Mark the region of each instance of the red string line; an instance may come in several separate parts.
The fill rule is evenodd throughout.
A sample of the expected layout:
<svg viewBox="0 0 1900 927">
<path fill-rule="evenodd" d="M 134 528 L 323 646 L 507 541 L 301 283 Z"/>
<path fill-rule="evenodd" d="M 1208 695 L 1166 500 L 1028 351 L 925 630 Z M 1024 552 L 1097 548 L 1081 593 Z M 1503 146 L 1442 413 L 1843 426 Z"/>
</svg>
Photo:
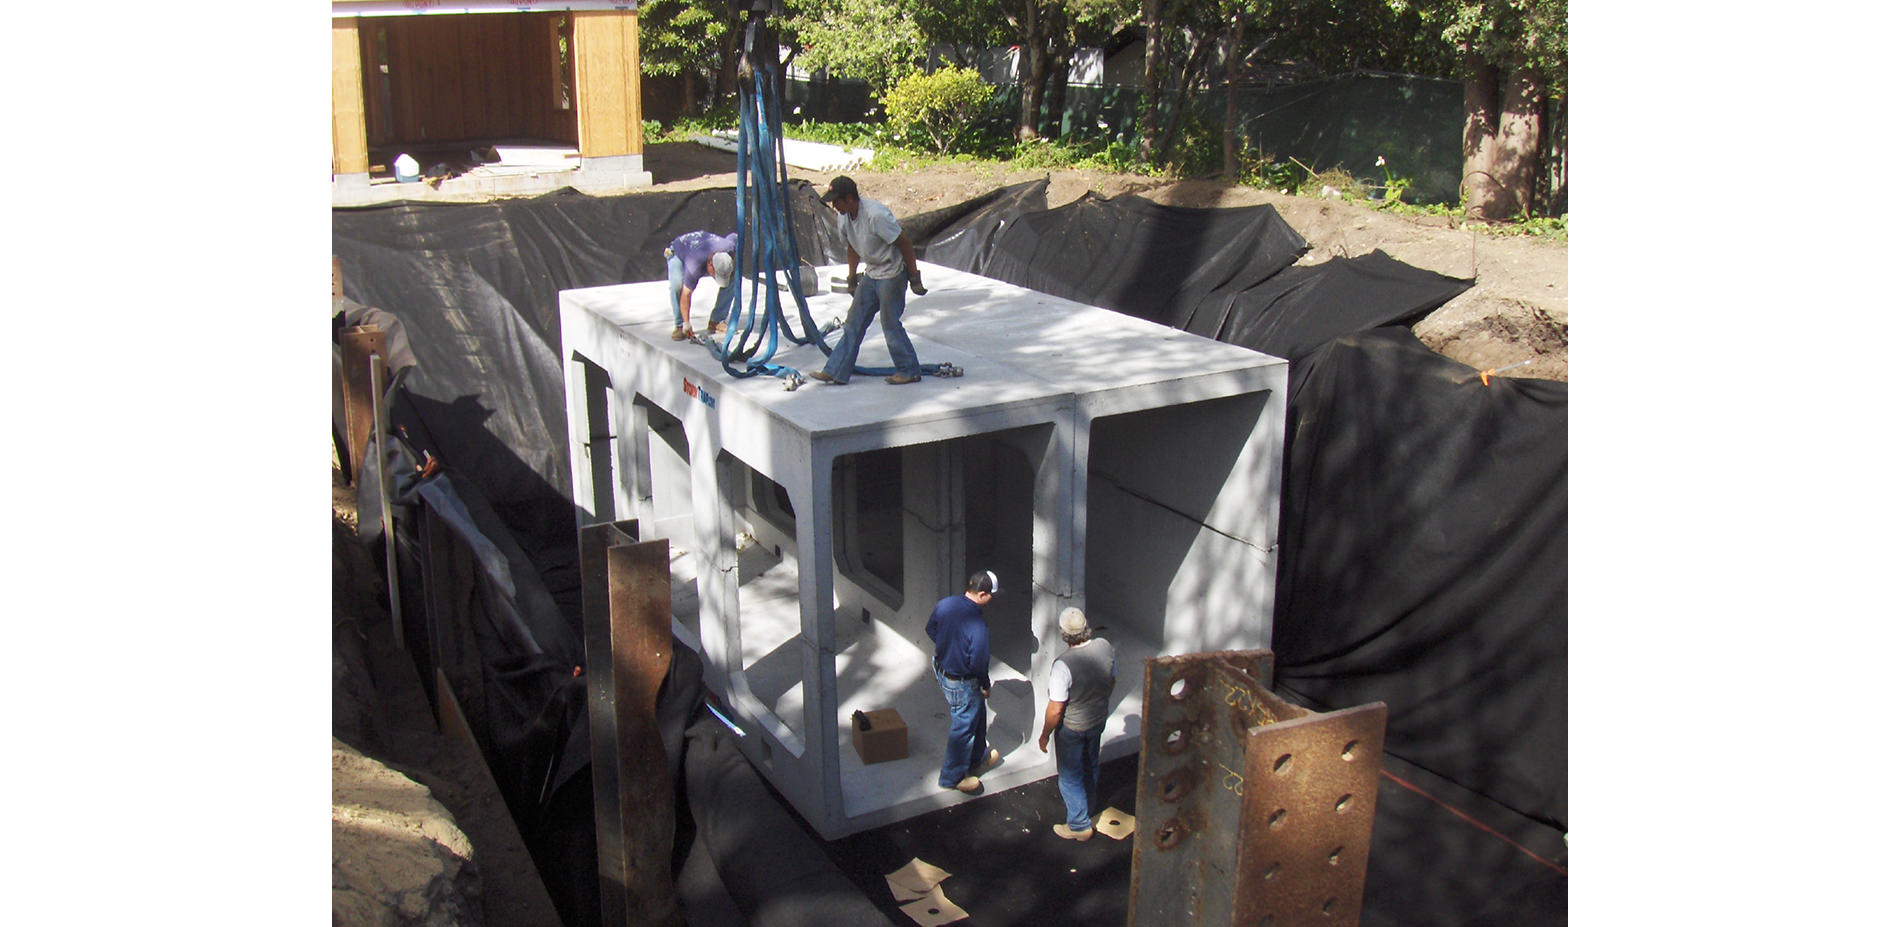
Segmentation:
<svg viewBox="0 0 1900 927">
<path fill-rule="evenodd" d="M 1546 859 L 1465 813 L 1430 794 L 1421 788 L 1400 778 L 1383 768 L 1380 774 L 1401 786 L 1426 798 L 1483 831 L 1506 843 L 1550 869 L 1567 878 L 1568 873 L 1566 869 Z"/>
</svg>

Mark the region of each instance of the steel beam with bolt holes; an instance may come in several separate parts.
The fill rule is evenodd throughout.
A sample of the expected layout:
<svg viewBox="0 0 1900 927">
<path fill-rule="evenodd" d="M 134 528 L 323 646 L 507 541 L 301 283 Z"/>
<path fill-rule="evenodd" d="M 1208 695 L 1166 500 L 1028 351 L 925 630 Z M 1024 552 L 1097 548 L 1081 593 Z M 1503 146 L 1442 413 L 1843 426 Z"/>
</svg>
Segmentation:
<svg viewBox="0 0 1900 927">
<path fill-rule="evenodd" d="M 1142 829 L 1134 853 L 1129 925 L 1227 924 L 1251 927 L 1349 927 L 1359 920 L 1383 748 L 1387 706 L 1378 703 L 1318 714 L 1271 694 L 1272 653 L 1255 650 L 1159 657 L 1146 660 L 1141 754 L 1136 815 Z"/>
</svg>

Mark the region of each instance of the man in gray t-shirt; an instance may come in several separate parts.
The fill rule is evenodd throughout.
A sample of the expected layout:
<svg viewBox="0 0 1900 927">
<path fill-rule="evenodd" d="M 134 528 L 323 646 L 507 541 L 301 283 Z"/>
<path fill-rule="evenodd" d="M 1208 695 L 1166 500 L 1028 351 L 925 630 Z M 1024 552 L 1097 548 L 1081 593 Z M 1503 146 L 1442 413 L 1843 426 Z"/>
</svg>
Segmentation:
<svg viewBox="0 0 1900 927">
<path fill-rule="evenodd" d="M 860 197 L 854 180 L 843 175 L 833 180 L 821 200 L 838 213 L 838 226 L 847 244 L 848 273 L 847 284 L 854 297 L 840 339 L 823 369 L 809 372 L 809 378 L 830 385 L 845 385 L 851 379 L 865 332 L 874 316 L 879 317 L 895 370 L 885 381 L 896 386 L 921 380 L 921 365 L 901 321 L 907 280 L 911 291 L 920 296 L 926 294 L 911 241 L 889 209 L 878 201 Z M 858 267 L 862 259 L 868 280 L 860 282 Z"/>
<path fill-rule="evenodd" d="M 1095 637 L 1082 610 L 1072 607 L 1063 610 L 1058 620 L 1061 637 L 1068 649 L 1057 657 L 1050 674 L 1049 699 L 1038 744 L 1047 754 L 1052 734 L 1055 740 L 1059 790 L 1066 806 L 1067 822 L 1053 825 L 1054 832 L 1063 839 L 1086 840 L 1093 836 L 1092 811 L 1097 802 L 1100 740 L 1107 721 L 1116 674 L 1115 654 L 1111 642 Z"/>
</svg>

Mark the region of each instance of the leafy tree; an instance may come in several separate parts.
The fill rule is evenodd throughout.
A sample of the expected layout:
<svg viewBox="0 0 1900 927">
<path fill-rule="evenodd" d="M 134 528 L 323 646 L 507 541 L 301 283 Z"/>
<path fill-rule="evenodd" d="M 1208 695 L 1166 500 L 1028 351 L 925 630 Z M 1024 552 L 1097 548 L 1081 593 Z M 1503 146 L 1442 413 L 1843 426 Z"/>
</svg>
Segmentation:
<svg viewBox="0 0 1900 927">
<path fill-rule="evenodd" d="M 698 96 L 697 87 L 713 86 L 721 97 L 731 92 L 733 32 L 725 0 L 648 0 L 638 10 L 641 51 L 641 73 L 648 76 L 684 77 L 683 90 L 687 98 L 681 111 L 690 111 Z"/>
<path fill-rule="evenodd" d="M 902 77 L 919 70 L 925 53 L 925 40 L 909 3 L 886 0 L 787 0 L 785 23 L 808 67 L 823 68 L 837 75 L 861 79 L 870 85 L 874 96 L 881 97 Z"/>
<path fill-rule="evenodd" d="M 1000 0 L 896 0 L 909 6 L 920 29 L 928 42 L 934 45 L 989 47 L 1011 45 L 1015 33 L 1007 26 Z"/>
<path fill-rule="evenodd" d="M 1441 36 L 1461 55 L 1465 92 L 1464 168 L 1468 215 L 1494 220 L 1528 213 L 1537 200 L 1544 159 L 1552 155 L 1540 147 L 1545 112 L 1552 103 L 1561 104 L 1567 88 L 1567 0 L 1391 0 L 1395 8 L 1415 10 L 1425 21 L 1442 29 Z"/>
<path fill-rule="evenodd" d="M 1103 41 L 1112 31 L 1117 18 L 1127 19 L 1131 0 L 906 0 L 916 6 L 918 20 L 931 41 L 950 44 L 1013 45 L 1018 49 L 1017 75 L 1022 94 L 1016 129 L 1019 140 L 1040 137 L 1045 120 L 1059 125 L 1074 51 L 1079 46 Z"/>
</svg>

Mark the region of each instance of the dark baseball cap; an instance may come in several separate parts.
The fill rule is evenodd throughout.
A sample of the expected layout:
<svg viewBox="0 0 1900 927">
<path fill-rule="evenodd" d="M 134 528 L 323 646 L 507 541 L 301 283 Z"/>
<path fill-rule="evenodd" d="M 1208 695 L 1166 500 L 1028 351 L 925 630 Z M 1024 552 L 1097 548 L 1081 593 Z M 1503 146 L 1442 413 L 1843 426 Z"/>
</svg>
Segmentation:
<svg viewBox="0 0 1900 927">
<path fill-rule="evenodd" d="M 828 190 L 820 198 L 822 204 L 829 204 L 841 198 L 858 198 L 858 191 L 855 182 L 847 176 L 838 176 L 831 181 Z"/>
</svg>

